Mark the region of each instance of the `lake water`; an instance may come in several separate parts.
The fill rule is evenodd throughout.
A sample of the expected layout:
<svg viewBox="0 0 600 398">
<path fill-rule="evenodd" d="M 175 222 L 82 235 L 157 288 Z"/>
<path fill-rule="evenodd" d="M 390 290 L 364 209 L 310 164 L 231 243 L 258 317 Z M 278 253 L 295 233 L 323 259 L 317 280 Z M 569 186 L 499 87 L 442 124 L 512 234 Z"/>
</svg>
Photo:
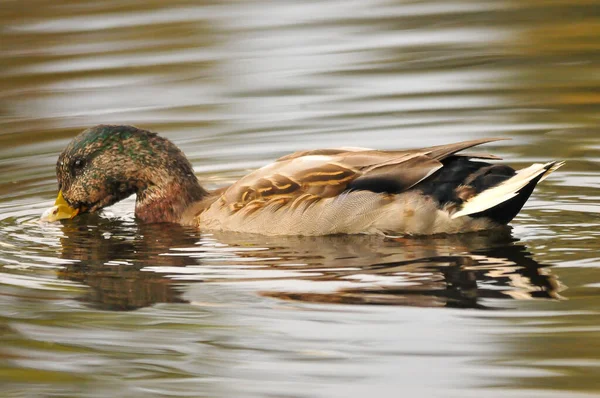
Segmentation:
<svg viewBox="0 0 600 398">
<path fill-rule="evenodd" d="M 8 1 L 0 7 L 0 381 L 5 397 L 364 397 L 572 397 L 600 395 L 600 19 L 596 0 L 459 1 L 83 1 Z M 133 124 L 162 133 L 185 151 L 206 188 L 218 188 L 278 157 L 295 150 L 343 145 L 399 149 L 491 136 L 511 138 L 485 147 L 516 167 L 557 158 L 568 164 L 539 186 L 510 229 L 491 233 L 432 238 L 387 239 L 367 236 L 278 238 L 236 234 L 203 234 L 191 229 L 137 224 L 133 216 L 133 197 L 99 214 L 52 225 L 37 222 L 41 212 L 53 203 L 57 188 L 53 167 L 60 151 L 77 132 L 99 123 Z"/>
</svg>

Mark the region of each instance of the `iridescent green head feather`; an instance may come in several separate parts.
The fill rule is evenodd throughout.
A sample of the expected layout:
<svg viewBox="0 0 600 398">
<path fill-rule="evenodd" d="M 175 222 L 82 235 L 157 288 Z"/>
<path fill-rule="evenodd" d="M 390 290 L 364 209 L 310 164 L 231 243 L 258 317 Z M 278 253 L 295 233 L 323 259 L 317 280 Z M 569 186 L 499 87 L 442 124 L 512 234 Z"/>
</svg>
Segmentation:
<svg viewBox="0 0 600 398">
<path fill-rule="evenodd" d="M 136 215 L 148 221 L 175 221 L 180 212 L 179 195 L 185 201 L 197 200 L 206 194 L 197 182 L 191 165 L 182 152 L 170 141 L 154 133 L 131 126 L 99 125 L 86 130 L 76 136 L 60 155 L 56 167 L 59 189 L 68 205 L 82 212 L 93 212 L 110 205 L 135 193 L 137 194 Z"/>
</svg>

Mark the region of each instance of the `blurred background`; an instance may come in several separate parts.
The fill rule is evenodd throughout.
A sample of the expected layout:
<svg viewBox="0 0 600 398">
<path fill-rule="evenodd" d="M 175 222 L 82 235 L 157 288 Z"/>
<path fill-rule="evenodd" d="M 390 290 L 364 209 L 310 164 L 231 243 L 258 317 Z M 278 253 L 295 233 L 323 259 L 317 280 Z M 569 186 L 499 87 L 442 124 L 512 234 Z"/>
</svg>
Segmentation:
<svg viewBox="0 0 600 398">
<path fill-rule="evenodd" d="M 377 395 L 554 397 L 595 396 L 600 392 L 600 261 L 598 241 L 600 234 L 600 9 L 594 0 L 332 1 L 123 1 L 1 0 L 0 5 L 0 376 L 6 396 L 75 396 L 340 397 Z M 492 136 L 513 138 L 485 147 L 515 166 L 555 159 L 567 160 L 567 166 L 541 185 L 508 231 L 495 235 L 386 240 L 376 237 L 279 238 L 201 233 L 191 230 L 138 225 L 133 217 L 133 198 L 116 205 L 103 215 L 55 225 L 41 225 L 36 220 L 57 194 L 54 167 L 59 151 L 82 129 L 97 124 L 132 124 L 161 133 L 185 150 L 203 184 L 212 189 L 224 185 L 290 151 L 343 145 L 398 149 Z"/>
</svg>

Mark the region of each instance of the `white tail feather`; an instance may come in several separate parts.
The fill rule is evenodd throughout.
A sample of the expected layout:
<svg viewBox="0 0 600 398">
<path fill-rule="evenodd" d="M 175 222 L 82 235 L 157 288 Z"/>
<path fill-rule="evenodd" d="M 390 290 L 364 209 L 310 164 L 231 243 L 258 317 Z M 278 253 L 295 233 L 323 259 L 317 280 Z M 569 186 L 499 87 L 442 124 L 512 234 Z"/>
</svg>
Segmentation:
<svg viewBox="0 0 600 398">
<path fill-rule="evenodd" d="M 536 178 L 542 175 L 540 181 L 543 181 L 551 173 L 563 165 L 565 162 L 551 162 L 544 164 L 536 163 L 524 169 L 518 170 L 514 176 L 498 185 L 484 191 L 465 202 L 460 210 L 450 216 L 453 219 L 472 214 L 479 213 L 494 207 L 515 197 L 519 191 Z"/>
<path fill-rule="evenodd" d="M 546 172 L 542 177 L 539 182 L 541 182 L 545 180 L 551 173 L 555 171 L 559 168 L 563 166 L 566 163 L 563 161 L 558 161 L 560 162 L 555 162 L 555 164 L 549 168 Z"/>
</svg>

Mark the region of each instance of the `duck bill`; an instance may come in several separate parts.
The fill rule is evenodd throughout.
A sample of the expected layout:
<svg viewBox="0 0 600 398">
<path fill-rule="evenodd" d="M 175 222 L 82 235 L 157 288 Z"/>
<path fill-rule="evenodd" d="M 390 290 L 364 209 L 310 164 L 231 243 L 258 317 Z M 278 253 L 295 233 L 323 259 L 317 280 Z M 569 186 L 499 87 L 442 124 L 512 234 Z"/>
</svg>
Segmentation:
<svg viewBox="0 0 600 398">
<path fill-rule="evenodd" d="M 70 219 L 76 216 L 80 211 L 79 209 L 75 209 L 69 206 L 69 205 L 64 199 L 61 190 L 58 194 L 54 206 L 48 209 L 43 213 L 41 217 L 41 221 L 48 222 L 54 222 L 63 219 Z"/>
</svg>

